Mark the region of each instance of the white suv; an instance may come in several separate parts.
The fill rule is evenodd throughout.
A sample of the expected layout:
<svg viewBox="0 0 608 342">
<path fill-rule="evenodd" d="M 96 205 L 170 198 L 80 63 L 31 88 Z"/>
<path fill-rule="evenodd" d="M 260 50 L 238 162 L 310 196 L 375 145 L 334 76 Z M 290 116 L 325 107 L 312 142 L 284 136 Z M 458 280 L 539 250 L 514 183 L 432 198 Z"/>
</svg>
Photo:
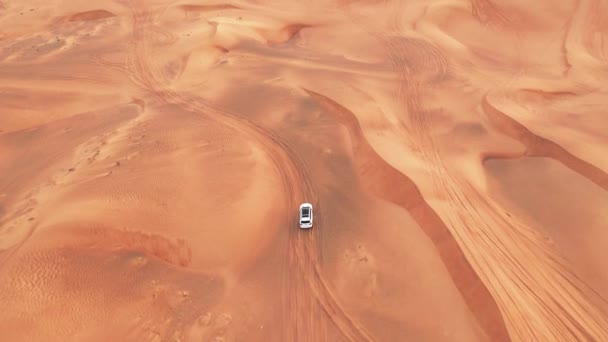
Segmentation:
<svg viewBox="0 0 608 342">
<path fill-rule="evenodd" d="M 306 228 L 304 229 L 312 228 L 313 222 L 313 211 L 312 204 L 308 203 L 304 203 L 300 205 L 299 210 L 299 218 L 300 228 Z"/>
</svg>

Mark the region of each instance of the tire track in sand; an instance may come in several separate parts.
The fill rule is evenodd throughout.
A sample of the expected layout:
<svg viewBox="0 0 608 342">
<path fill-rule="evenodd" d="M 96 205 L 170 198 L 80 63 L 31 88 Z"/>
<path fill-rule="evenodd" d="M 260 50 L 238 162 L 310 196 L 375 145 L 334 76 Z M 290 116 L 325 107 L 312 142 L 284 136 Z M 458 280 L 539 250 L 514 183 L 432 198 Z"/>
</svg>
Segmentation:
<svg viewBox="0 0 608 342">
<path fill-rule="evenodd" d="M 353 319 L 342 307 L 323 276 L 320 264 L 319 247 L 320 232 L 323 228 L 323 218 L 313 186 L 307 175 L 306 167 L 300 156 L 281 136 L 242 117 L 216 108 L 203 99 L 194 95 L 179 93 L 167 87 L 151 57 L 150 45 L 153 39 L 146 30 L 158 31 L 159 27 L 154 27 L 151 16 L 135 4 L 133 8 L 134 52 L 128 62 L 128 67 L 133 81 L 143 89 L 164 102 L 177 105 L 186 110 L 196 113 L 227 127 L 261 145 L 274 165 L 286 192 L 286 203 L 288 208 L 297 208 L 301 202 L 309 201 L 316 205 L 317 209 L 315 230 L 307 231 L 298 230 L 296 213 L 289 215 L 286 221 L 288 232 L 288 267 L 286 281 L 287 292 L 284 296 L 287 321 L 284 333 L 286 341 L 322 341 L 327 340 L 325 321 L 329 320 L 345 337 L 352 341 L 372 341 L 371 337 L 362 326 Z"/>
<path fill-rule="evenodd" d="M 445 265 L 455 285 L 460 292 L 469 308 L 488 336 L 493 341 L 504 341 L 510 339 L 496 303 L 483 283 L 473 269 L 447 227 L 431 207 L 426 202 L 416 184 L 405 175 L 382 159 L 368 142 L 354 113 L 328 97 L 310 90 L 303 89 L 335 118 L 348 129 L 351 139 L 355 156 L 355 163 L 361 175 L 360 179 L 366 189 L 376 196 L 399 206 L 407 210 L 436 247 L 442 261 Z"/>
<path fill-rule="evenodd" d="M 414 142 L 429 170 L 435 189 L 446 201 L 447 207 L 441 207 L 440 213 L 469 260 L 494 297 L 502 312 L 511 338 L 518 341 L 543 340 L 560 341 L 583 340 L 608 340 L 608 318 L 597 303 L 602 303 L 602 299 L 573 273 L 545 237 L 531 227 L 513 217 L 508 217 L 498 204 L 483 195 L 463 177 L 446 166 L 433 137 L 431 119 L 434 113 L 425 107 L 420 100 L 428 73 L 448 71 L 449 63 L 439 50 L 426 42 L 416 45 L 417 49 L 424 48 L 427 52 L 411 51 L 410 45 L 398 40 L 384 40 L 386 51 L 393 61 L 394 70 L 400 75 L 399 99 L 407 113 L 402 123 L 412 135 Z M 427 69 L 411 68 L 412 63 L 427 66 Z M 430 59 L 425 61 L 416 61 L 417 56 Z"/>
<path fill-rule="evenodd" d="M 492 1 L 493 0 L 471 0 L 471 14 L 484 25 L 503 25 L 509 23 L 509 19 L 505 16 L 502 13 Z"/>
</svg>

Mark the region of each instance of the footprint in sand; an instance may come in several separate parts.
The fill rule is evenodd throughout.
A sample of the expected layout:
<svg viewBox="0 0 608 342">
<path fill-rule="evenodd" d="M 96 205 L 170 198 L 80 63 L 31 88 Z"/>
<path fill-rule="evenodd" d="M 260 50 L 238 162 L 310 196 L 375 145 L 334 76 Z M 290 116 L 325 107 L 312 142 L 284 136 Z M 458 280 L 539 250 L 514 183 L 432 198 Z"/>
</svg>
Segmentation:
<svg viewBox="0 0 608 342">
<path fill-rule="evenodd" d="M 197 321 L 200 326 L 207 327 L 210 325 L 212 318 L 212 314 L 208 312 L 199 317 Z"/>
<path fill-rule="evenodd" d="M 227 328 L 230 324 L 232 320 L 232 316 L 231 315 L 227 313 L 223 313 L 217 317 L 214 323 L 214 329 L 216 333 L 220 336 L 225 334 Z"/>
<path fill-rule="evenodd" d="M 357 292 L 363 292 L 366 297 L 370 297 L 373 296 L 377 289 L 377 269 L 375 259 L 371 253 L 366 248 L 363 244 L 357 244 L 354 248 L 345 250 L 344 257 L 347 265 L 348 277 L 351 278 L 348 283 L 356 287 Z"/>
<path fill-rule="evenodd" d="M 219 329 L 222 329 L 228 326 L 232 320 L 232 316 L 231 315 L 227 313 L 224 313 L 219 316 L 218 317 L 215 322 L 215 327 Z"/>
<path fill-rule="evenodd" d="M 204 340 L 205 341 L 225 341 L 225 337 L 223 335 L 226 333 L 226 329 L 232 321 L 232 315 L 225 313 L 215 316 L 210 312 L 206 312 L 199 316 L 191 327 L 187 335 L 189 340 L 196 341 Z"/>
</svg>

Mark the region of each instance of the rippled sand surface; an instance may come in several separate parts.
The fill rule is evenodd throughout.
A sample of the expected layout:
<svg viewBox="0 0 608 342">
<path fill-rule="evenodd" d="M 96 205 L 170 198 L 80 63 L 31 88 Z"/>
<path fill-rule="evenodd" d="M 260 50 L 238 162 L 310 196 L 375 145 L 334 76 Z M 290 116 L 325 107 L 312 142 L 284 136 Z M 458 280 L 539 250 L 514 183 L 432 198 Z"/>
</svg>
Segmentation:
<svg viewBox="0 0 608 342">
<path fill-rule="evenodd" d="M 608 341 L 608 115 L 608 1 L 552 1 L 447 0 L 443 1 L 205 1 L 131 0 L 112 1 L 2 0 L 0 4 L 0 333 L 8 341 Z M 315 204 L 315 227 L 308 232 L 297 228 L 297 208 L 302 201 Z"/>
</svg>

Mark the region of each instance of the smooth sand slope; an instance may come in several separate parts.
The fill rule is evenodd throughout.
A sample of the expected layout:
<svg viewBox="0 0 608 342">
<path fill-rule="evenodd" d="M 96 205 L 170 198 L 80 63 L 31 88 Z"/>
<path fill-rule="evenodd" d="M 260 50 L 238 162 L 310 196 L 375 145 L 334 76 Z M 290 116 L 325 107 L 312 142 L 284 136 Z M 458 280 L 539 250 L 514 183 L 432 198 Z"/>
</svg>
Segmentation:
<svg viewBox="0 0 608 342">
<path fill-rule="evenodd" d="M 0 336 L 9 341 L 608 341 L 608 270 L 604 261 L 608 243 L 608 2 L 602 0 L 554 1 L 345 1 L 178 1 L 158 0 L 74 1 L 2 0 L 0 6 Z M 315 227 L 309 231 L 298 230 L 296 209 L 302 201 L 315 204 Z"/>
</svg>

